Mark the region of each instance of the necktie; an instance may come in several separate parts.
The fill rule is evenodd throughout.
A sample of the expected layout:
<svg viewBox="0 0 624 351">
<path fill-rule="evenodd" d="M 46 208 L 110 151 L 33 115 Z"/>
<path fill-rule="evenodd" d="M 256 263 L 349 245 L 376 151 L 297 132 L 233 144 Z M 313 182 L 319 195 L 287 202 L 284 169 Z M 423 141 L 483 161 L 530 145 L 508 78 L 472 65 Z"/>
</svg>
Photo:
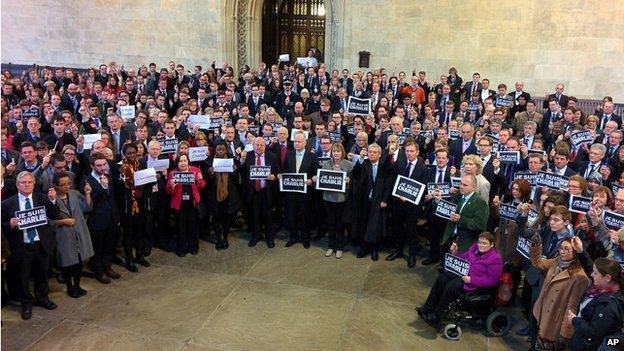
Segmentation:
<svg viewBox="0 0 624 351">
<path fill-rule="evenodd" d="M 475 93 L 474 92 L 476 91 L 477 84 L 475 83 L 474 83 L 472 85 L 471 95 Z"/>
<path fill-rule="evenodd" d="M 465 196 L 463 195 L 462 195 L 459 200 L 457 204 L 457 213 L 461 213 L 461 211 L 463 208 L 465 200 Z"/>
<path fill-rule="evenodd" d="M 254 185 L 255 191 L 260 191 L 262 187 L 261 180 L 255 180 L 255 184 Z M 257 166 L 261 166 L 261 160 L 260 155 L 256 154 L 256 164 Z"/>
<path fill-rule="evenodd" d="M 302 159 L 302 155 L 299 153 L 297 153 L 296 156 L 296 173 L 299 173 L 300 168 Z"/>
<path fill-rule="evenodd" d="M 444 179 L 444 174 L 443 169 L 439 169 L 438 172 L 437 184 L 438 183 L 442 183 Z"/>
<path fill-rule="evenodd" d="M 372 169 L 373 183 L 377 182 L 376 181 L 377 169 L 378 165 L 376 163 L 372 165 Z"/>
<path fill-rule="evenodd" d="M 585 176 L 585 178 L 587 178 L 595 171 L 595 167 L 594 165 L 590 165 L 590 169 L 589 167 L 588 172 Z"/>
<path fill-rule="evenodd" d="M 27 235 L 28 243 L 33 243 L 37 233 L 35 228 L 30 228 L 28 229 L 27 230 Z M 25 209 L 32 209 L 32 206 L 29 198 L 26 198 L 25 201 Z"/>
<path fill-rule="evenodd" d="M 506 165 L 505 174 L 508 184 L 512 184 L 513 180 L 513 166 L 511 163 Z"/>
<path fill-rule="evenodd" d="M 404 175 L 405 177 L 409 177 L 410 175 L 410 171 L 412 164 L 412 162 L 408 162 L 406 167 L 405 170 Z"/>
</svg>

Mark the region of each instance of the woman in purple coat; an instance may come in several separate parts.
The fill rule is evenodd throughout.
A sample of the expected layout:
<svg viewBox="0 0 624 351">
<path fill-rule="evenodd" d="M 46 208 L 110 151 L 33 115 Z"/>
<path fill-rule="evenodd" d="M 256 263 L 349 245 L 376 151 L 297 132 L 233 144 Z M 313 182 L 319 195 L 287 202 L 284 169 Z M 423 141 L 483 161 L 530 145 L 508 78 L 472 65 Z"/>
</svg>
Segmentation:
<svg viewBox="0 0 624 351">
<path fill-rule="evenodd" d="M 450 303 L 464 292 L 475 290 L 479 288 L 492 288 L 497 286 L 502 274 L 503 266 L 503 261 L 501 256 L 494 248 L 495 237 L 490 232 L 484 232 L 479 235 L 478 242 L 471 245 L 466 252 L 458 254 L 458 250 L 457 246 L 454 242 L 450 248 L 451 254 L 468 261 L 470 264 L 469 270 L 467 275 L 461 277 L 453 273 L 445 272 L 439 274 L 424 305 L 417 309 L 419 316 L 426 322 L 436 327 L 443 317 Z"/>
</svg>

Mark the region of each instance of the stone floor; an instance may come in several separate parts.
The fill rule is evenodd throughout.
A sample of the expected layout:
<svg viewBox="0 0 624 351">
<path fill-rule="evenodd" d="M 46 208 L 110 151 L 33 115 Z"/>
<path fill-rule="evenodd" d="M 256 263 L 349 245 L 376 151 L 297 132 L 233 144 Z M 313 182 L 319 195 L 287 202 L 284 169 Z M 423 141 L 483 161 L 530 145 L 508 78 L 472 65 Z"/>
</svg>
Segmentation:
<svg viewBox="0 0 624 351">
<path fill-rule="evenodd" d="M 50 298 L 60 306 L 53 312 L 34 307 L 32 320 L 21 321 L 18 304 L 11 304 L 2 309 L 2 336 L 1 345 L 3 350 L 125 350 L 184 350 L 192 351 L 225 350 L 451 350 L 525 350 L 529 346 L 513 333 L 525 323 L 515 315 L 516 322 L 508 336 L 501 338 L 487 337 L 475 328 L 464 328 L 464 334 L 459 342 L 446 340 L 418 318 L 413 306 L 423 302 L 436 275 L 435 268 L 419 266 L 409 271 L 403 260 L 385 261 L 372 262 L 369 258 L 357 259 L 350 251 L 340 260 L 324 257 L 326 241 L 321 241 L 306 251 L 301 245 L 286 249 L 283 240 L 278 240 L 276 248 L 269 250 L 264 243 L 250 249 L 242 235 L 232 238 L 229 251 L 216 251 L 212 245 L 202 242 L 199 255 L 182 258 L 157 250 L 148 258 L 153 266 L 134 274 L 116 266 L 123 278 L 108 285 L 102 285 L 89 278 L 84 279 L 83 287 L 88 290 L 88 296 L 73 300 L 65 294 L 64 287 L 54 281 Z"/>
</svg>

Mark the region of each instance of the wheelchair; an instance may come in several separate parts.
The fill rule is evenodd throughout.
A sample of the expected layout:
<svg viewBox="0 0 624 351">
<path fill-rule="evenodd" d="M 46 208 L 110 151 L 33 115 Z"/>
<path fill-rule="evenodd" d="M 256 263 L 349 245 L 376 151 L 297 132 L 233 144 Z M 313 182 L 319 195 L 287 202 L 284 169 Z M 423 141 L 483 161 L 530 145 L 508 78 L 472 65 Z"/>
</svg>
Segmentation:
<svg viewBox="0 0 624 351">
<path fill-rule="evenodd" d="M 462 330 L 461 325 L 469 321 L 481 329 L 484 325 L 488 335 L 495 337 L 499 337 L 507 333 L 511 327 L 511 318 L 506 312 L 496 309 L 494 302 L 498 289 L 494 288 L 491 289 L 479 289 L 463 293 L 449 305 L 440 325 L 444 325 L 443 332 L 444 337 L 454 341 L 459 340 L 462 334 Z M 450 322 L 444 324 L 445 320 Z"/>
</svg>

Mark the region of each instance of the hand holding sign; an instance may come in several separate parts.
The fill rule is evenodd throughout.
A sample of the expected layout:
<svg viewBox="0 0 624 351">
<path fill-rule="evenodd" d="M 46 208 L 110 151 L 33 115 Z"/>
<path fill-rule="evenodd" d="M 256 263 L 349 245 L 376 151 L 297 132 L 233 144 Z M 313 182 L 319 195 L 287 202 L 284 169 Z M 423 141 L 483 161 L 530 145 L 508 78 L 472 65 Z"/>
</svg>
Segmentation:
<svg viewBox="0 0 624 351">
<path fill-rule="evenodd" d="M 456 242 L 453 242 L 450 248 L 450 252 L 454 255 L 456 255 L 458 251 L 458 247 Z"/>
<path fill-rule="evenodd" d="M 578 253 L 582 253 L 583 251 L 583 244 L 581 240 L 578 236 L 574 236 L 571 241 L 572 246 L 574 250 Z"/>
<path fill-rule="evenodd" d="M 85 195 L 89 196 L 92 192 L 92 189 L 89 183 L 86 183 L 84 187 L 84 191 Z"/>
<path fill-rule="evenodd" d="M 20 220 L 18 219 L 20 218 L 14 217 L 10 219 L 10 225 L 11 229 L 12 229 L 16 228 L 19 224 Z"/>
</svg>

